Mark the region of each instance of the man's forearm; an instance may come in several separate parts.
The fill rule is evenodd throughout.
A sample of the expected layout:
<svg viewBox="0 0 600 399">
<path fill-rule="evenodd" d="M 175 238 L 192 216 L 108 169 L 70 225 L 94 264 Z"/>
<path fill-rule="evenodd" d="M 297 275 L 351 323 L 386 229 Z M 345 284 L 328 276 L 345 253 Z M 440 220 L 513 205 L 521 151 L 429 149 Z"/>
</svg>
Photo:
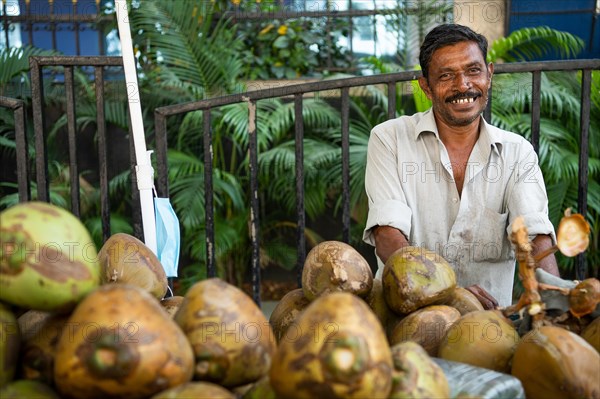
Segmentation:
<svg viewBox="0 0 600 399">
<path fill-rule="evenodd" d="M 534 238 L 532 245 L 533 247 L 532 254 L 535 258 L 535 255 L 542 252 L 547 249 L 552 247 L 553 245 L 551 237 L 547 235 L 539 235 Z M 560 276 L 556 260 L 554 254 L 551 254 L 538 261 L 538 267 L 556 276 Z"/>
<path fill-rule="evenodd" d="M 385 263 L 391 254 L 403 247 L 410 245 L 407 239 L 401 231 L 393 227 L 387 226 L 378 226 L 374 228 L 373 234 L 375 239 L 376 253 L 383 263 Z"/>
</svg>

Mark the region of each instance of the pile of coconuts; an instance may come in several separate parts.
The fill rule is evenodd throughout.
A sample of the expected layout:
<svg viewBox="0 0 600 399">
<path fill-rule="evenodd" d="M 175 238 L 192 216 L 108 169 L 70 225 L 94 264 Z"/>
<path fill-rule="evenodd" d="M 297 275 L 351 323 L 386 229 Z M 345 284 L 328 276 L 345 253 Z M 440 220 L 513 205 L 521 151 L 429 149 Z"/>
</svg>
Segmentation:
<svg viewBox="0 0 600 399">
<path fill-rule="evenodd" d="M 27 202 L 0 212 L 0 398 L 414 398 L 451 397 L 451 382 L 435 360 L 439 358 L 515 375 L 521 382 L 529 399 L 553 394 L 568 398 L 600 397 L 600 319 L 579 312 L 575 322 L 541 326 L 521 335 L 502 311 L 486 311 L 469 291 L 457 286 L 453 269 L 442 257 L 421 247 L 406 247 L 393 254 L 386 263 L 382 280 L 374 279 L 368 262 L 350 245 L 336 241 L 324 241 L 311 249 L 304 265 L 301 288 L 291 291 L 278 303 L 269 320 L 246 293 L 222 280 L 214 278 L 196 282 L 183 296 L 165 297 L 168 282 L 159 260 L 142 242 L 127 234 L 113 234 L 98 251 L 81 220 L 60 207 L 40 202 Z M 595 290 L 593 281 L 579 290 Z"/>
</svg>

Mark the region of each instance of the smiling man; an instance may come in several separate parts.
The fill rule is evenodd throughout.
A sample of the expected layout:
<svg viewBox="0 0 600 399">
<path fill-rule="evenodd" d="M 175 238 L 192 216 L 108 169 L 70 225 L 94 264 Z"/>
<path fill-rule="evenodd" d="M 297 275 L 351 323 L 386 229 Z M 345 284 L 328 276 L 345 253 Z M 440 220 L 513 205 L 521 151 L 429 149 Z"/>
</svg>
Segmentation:
<svg viewBox="0 0 600 399">
<path fill-rule="evenodd" d="M 485 37 L 462 25 L 444 24 L 433 29 L 424 39 L 419 57 L 423 75 L 418 82 L 433 105 L 428 111 L 387 121 L 372 129 L 368 147 L 365 187 L 369 200 L 369 213 L 363 239 L 375 247 L 379 265 L 379 278 L 385 262 L 391 254 L 400 248 L 410 245 L 433 250 L 446 259 L 455 269 L 458 284 L 468 289 L 476 295 L 486 309 L 511 305 L 515 266 L 515 259 L 508 236 L 512 223 L 517 216 L 523 216 L 534 246 L 534 254 L 553 245 L 555 234 L 548 216 L 547 195 L 537 156 L 531 144 L 521 136 L 492 126 L 483 119 L 482 112 L 486 107 L 493 74 L 493 64 L 486 62 L 487 44 Z M 559 275 L 554 255 L 544 258 L 539 266 L 553 274 Z"/>
</svg>

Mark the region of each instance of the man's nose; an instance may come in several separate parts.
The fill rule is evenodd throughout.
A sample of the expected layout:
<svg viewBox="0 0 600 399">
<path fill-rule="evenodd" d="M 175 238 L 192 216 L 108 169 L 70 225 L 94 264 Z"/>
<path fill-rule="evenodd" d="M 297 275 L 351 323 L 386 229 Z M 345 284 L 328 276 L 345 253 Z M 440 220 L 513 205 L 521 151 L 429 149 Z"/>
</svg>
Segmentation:
<svg viewBox="0 0 600 399">
<path fill-rule="evenodd" d="M 462 73 L 457 73 L 459 74 L 456 74 L 455 82 L 455 86 L 461 91 L 463 91 L 467 90 L 471 88 L 471 83 L 469 77 Z"/>
</svg>

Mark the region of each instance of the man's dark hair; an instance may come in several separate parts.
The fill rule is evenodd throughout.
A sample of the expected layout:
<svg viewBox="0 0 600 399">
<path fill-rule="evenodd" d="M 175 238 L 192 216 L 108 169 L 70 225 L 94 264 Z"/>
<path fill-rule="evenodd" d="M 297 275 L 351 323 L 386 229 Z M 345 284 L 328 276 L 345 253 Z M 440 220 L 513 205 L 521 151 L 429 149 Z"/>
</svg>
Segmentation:
<svg viewBox="0 0 600 399">
<path fill-rule="evenodd" d="M 486 38 L 482 35 L 477 33 L 465 26 L 457 24 L 442 24 L 431 30 L 426 36 L 420 48 L 419 60 L 424 78 L 428 78 L 428 68 L 432 58 L 433 53 L 440 48 L 466 41 L 473 41 L 478 45 L 482 53 L 484 61 L 486 60 L 488 43 Z"/>
</svg>

